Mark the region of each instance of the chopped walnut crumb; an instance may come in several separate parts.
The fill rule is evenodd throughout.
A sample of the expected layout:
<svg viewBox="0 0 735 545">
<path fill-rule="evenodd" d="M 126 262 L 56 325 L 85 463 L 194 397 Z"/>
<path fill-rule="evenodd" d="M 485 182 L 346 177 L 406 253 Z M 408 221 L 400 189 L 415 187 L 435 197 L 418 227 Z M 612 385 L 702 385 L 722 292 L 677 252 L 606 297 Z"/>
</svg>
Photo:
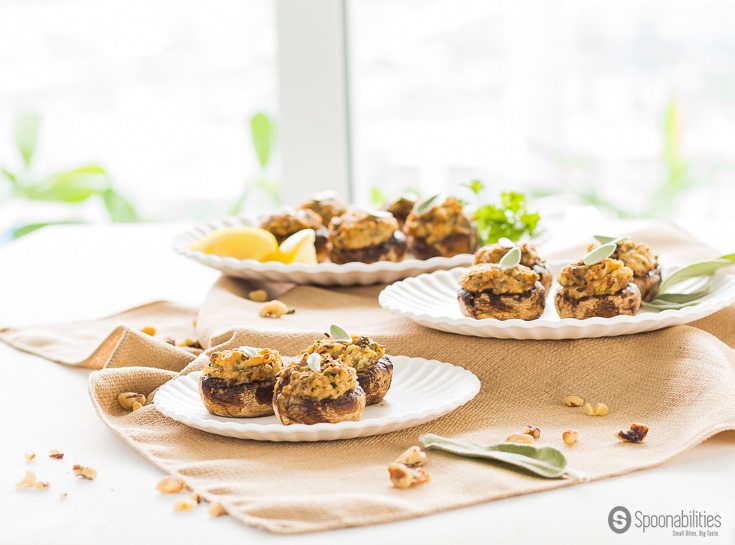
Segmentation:
<svg viewBox="0 0 735 545">
<path fill-rule="evenodd" d="M 273 300 L 263 304 L 260 309 L 259 316 L 265 318 L 281 318 L 284 314 L 290 313 L 288 307 L 282 302 L 278 300 Z"/>
<path fill-rule="evenodd" d="M 649 430 L 649 427 L 643 424 L 636 423 L 632 423 L 629 430 L 620 431 L 615 435 L 619 440 L 628 442 L 637 443 L 642 442 L 646 437 Z"/>
<path fill-rule="evenodd" d="M 534 441 L 534 436 L 523 433 L 519 434 L 520 433 L 514 433 L 506 437 L 506 442 L 520 443 L 527 444 L 532 444 Z"/>
<path fill-rule="evenodd" d="M 209 512 L 210 516 L 215 517 L 223 516 L 227 514 L 225 509 L 220 503 L 216 502 L 212 502 L 209 508 Z"/>
<path fill-rule="evenodd" d="M 135 392 L 121 392 L 117 397 L 118 404 L 124 409 L 129 410 L 135 410 L 134 407 L 136 403 L 141 406 L 146 402 L 146 398 L 144 394 L 139 393 Z"/>
<path fill-rule="evenodd" d="M 86 480 L 95 480 L 97 473 L 95 469 L 91 467 L 87 467 L 77 464 L 73 465 L 73 469 L 75 476 L 79 477 Z"/>
<path fill-rule="evenodd" d="M 261 289 L 256 289 L 258 290 L 253 290 L 248 293 L 248 298 L 253 301 L 262 303 L 268 301 L 268 294 L 265 290 Z"/>
<path fill-rule="evenodd" d="M 563 432 L 562 437 L 564 443 L 568 446 L 572 446 L 577 443 L 578 437 L 578 430 L 568 430 Z"/>
<path fill-rule="evenodd" d="M 428 472 L 421 467 L 411 468 L 404 464 L 396 462 L 388 464 L 388 470 L 391 481 L 394 487 L 401 489 L 406 489 L 416 484 L 420 484 L 429 481 L 430 478 Z"/>
<path fill-rule="evenodd" d="M 176 500 L 174 504 L 174 511 L 177 512 L 184 511 L 188 511 L 193 509 L 197 507 L 198 503 L 194 498 L 190 497 L 189 498 L 181 499 Z"/>
<path fill-rule="evenodd" d="M 27 462 L 31 462 L 35 459 L 36 455 L 35 453 L 27 453 L 24 455 Z"/>
<path fill-rule="evenodd" d="M 159 481 L 156 487 L 157 491 L 164 494 L 176 494 L 182 491 L 185 487 L 185 483 L 180 479 L 173 477 L 169 476 L 165 477 Z"/>
<path fill-rule="evenodd" d="M 69 494 L 68 492 L 62 492 L 59 497 L 60 500 L 64 500 L 68 498 Z"/>
<path fill-rule="evenodd" d="M 152 326 L 147 326 L 143 328 L 142 327 L 141 331 L 146 334 L 150 336 L 155 336 L 156 334 L 156 328 Z"/>
<path fill-rule="evenodd" d="M 57 449 L 51 449 L 48 454 L 49 457 L 55 459 L 63 459 L 64 455 L 65 454 L 61 451 Z"/>
<path fill-rule="evenodd" d="M 34 472 L 30 470 L 26 470 L 24 477 L 16 484 L 16 488 L 21 489 L 26 489 L 45 490 L 49 488 L 49 483 L 47 482 L 38 481 L 38 480 Z"/>
<path fill-rule="evenodd" d="M 571 407 L 578 407 L 584 405 L 584 399 L 578 396 L 568 395 L 564 397 L 563 396 L 562 401 L 566 406 Z"/>
<path fill-rule="evenodd" d="M 536 426 L 531 425 L 527 425 L 522 429 L 522 434 L 525 434 L 530 436 L 534 438 L 535 439 L 539 439 L 541 434 L 541 429 Z"/>
<path fill-rule="evenodd" d="M 608 406 L 603 403 L 597 403 L 593 405 L 591 403 L 587 403 L 582 407 L 585 414 L 589 416 L 605 416 L 608 414 L 609 410 Z"/>
<path fill-rule="evenodd" d="M 191 498 L 192 499 L 198 504 L 201 503 L 201 497 L 200 495 L 196 493 L 192 493 Z"/>
<path fill-rule="evenodd" d="M 410 447 L 399 456 L 394 462 L 402 464 L 412 468 L 428 465 L 428 460 L 427 455 L 416 445 Z"/>
</svg>

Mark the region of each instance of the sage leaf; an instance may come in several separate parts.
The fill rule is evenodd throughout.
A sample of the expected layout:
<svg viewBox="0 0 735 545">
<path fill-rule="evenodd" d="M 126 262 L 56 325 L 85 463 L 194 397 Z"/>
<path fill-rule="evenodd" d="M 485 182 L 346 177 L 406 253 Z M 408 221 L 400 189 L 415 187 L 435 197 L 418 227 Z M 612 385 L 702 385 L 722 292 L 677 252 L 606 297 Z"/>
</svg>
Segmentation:
<svg viewBox="0 0 735 545">
<path fill-rule="evenodd" d="M 593 239 L 594 238 L 601 244 L 605 244 L 613 242 L 617 245 L 622 241 L 630 238 L 626 235 L 619 237 L 614 237 L 603 235 L 593 235 Z"/>
<path fill-rule="evenodd" d="M 337 325 L 330 325 L 330 337 L 334 340 L 340 342 L 351 342 L 352 338 L 344 329 Z"/>
<path fill-rule="evenodd" d="M 256 348 L 248 346 L 239 346 L 238 351 L 250 357 L 254 357 L 258 354 L 258 350 Z"/>
<path fill-rule="evenodd" d="M 447 438 L 432 434 L 424 434 L 419 437 L 419 442 L 423 448 L 439 450 L 459 456 L 484 460 L 493 463 L 498 463 L 511 469 L 550 479 L 563 477 L 567 472 L 567 460 L 559 450 L 551 447 L 538 447 L 508 443 L 501 443 L 483 446 L 467 441 Z"/>
<path fill-rule="evenodd" d="M 306 362 L 308 366 L 312 371 L 317 372 L 321 372 L 322 356 L 317 353 L 313 353 L 308 355 Z"/>
<path fill-rule="evenodd" d="M 432 205 L 438 197 L 438 193 L 429 197 L 417 204 L 415 210 L 417 215 L 419 216 L 426 212 Z"/>
<path fill-rule="evenodd" d="M 598 263 L 607 258 L 615 252 L 617 245 L 613 242 L 608 242 L 610 243 L 603 244 L 590 251 L 583 259 L 584 265 L 590 266 Z"/>
<path fill-rule="evenodd" d="M 664 279 L 659 289 L 660 293 L 666 292 L 670 287 L 680 283 L 690 278 L 701 276 L 707 276 L 713 274 L 718 269 L 735 264 L 735 254 L 728 254 L 712 260 L 699 262 L 688 265 L 677 270 Z"/>
<path fill-rule="evenodd" d="M 503 256 L 499 262 L 499 266 L 503 269 L 508 269 L 512 268 L 516 266 L 520 263 L 521 253 L 519 248 L 513 247 Z"/>
<path fill-rule="evenodd" d="M 513 241 L 506 237 L 499 237 L 498 242 L 499 246 L 503 248 L 512 248 L 516 245 Z"/>
</svg>

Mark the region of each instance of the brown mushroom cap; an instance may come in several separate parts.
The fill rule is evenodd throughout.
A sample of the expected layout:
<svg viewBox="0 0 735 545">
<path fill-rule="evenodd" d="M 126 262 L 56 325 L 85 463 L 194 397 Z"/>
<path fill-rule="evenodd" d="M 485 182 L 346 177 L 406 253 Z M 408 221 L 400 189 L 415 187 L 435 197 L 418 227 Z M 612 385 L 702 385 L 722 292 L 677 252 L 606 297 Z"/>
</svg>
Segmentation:
<svg viewBox="0 0 735 545">
<path fill-rule="evenodd" d="M 566 293 L 566 288 L 560 288 L 557 292 L 555 298 L 556 309 L 561 318 L 569 318 L 584 319 L 592 317 L 603 317 L 608 318 L 620 315 L 635 315 L 641 307 L 641 293 L 637 285 L 632 282 L 625 289 L 613 294 L 593 295 L 582 298 L 569 297 Z"/>
<path fill-rule="evenodd" d="M 297 423 L 310 425 L 323 422 L 330 423 L 335 423 L 343 421 L 356 421 L 360 419 L 366 405 L 366 396 L 359 384 L 352 390 L 335 399 L 324 399 L 320 400 L 283 395 L 283 389 L 289 383 L 285 374 L 286 380 L 279 380 L 274 390 L 272 401 L 275 414 L 284 426 Z"/>
<path fill-rule="evenodd" d="M 546 292 L 540 281 L 536 281 L 531 289 L 521 294 L 505 294 L 501 295 L 486 291 L 473 292 L 460 289 L 458 295 L 460 309 L 464 315 L 476 319 L 493 318 L 501 320 L 515 319 L 530 320 L 538 318 L 544 312 Z"/>
<path fill-rule="evenodd" d="M 237 384 L 227 380 L 215 377 L 211 377 L 204 375 L 200 381 L 199 388 L 201 397 L 207 410 L 214 415 L 229 417 L 259 417 L 274 414 L 272 402 L 275 379 L 266 380 L 249 383 Z"/>
<path fill-rule="evenodd" d="M 330 244 L 329 255 L 332 262 L 339 264 L 343 264 L 353 262 L 372 263 L 380 261 L 385 261 L 398 262 L 404 257 L 406 250 L 406 240 L 404 234 L 396 230 L 388 241 L 372 246 L 356 249 L 338 248 Z"/>
<path fill-rule="evenodd" d="M 373 405 L 380 402 L 386 395 L 391 385 L 393 373 L 393 364 L 387 356 L 383 356 L 377 363 L 357 373 L 357 379 L 366 396 L 366 405 Z"/>
<path fill-rule="evenodd" d="M 658 292 L 662 279 L 661 270 L 659 266 L 642 276 L 634 276 L 633 281 L 638 287 L 641 293 L 642 301 L 649 302 L 655 298 Z"/>
</svg>

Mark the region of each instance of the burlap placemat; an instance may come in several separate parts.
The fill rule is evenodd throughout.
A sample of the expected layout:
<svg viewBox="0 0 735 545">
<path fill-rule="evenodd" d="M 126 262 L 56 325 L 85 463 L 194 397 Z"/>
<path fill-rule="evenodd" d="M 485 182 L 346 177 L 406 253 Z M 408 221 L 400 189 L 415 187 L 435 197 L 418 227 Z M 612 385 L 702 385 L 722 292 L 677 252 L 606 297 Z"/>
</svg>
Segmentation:
<svg viewBox="0 0 735 545">
<path fill-rule="evenodd" d="M 204 356 L 196 357 L 196 351 L 167 344 L 162 338 L 169 335 L 179 340 L 192 335 L 192 310 L 158 302 L 94 322 L 2 330 L 0 338 L 12 345 L 62 363 L 104 369 L 90 374 L 90 393 L 101 418 L 130 445 L 163 470 L 179 476 L 206 499 L 222 503 L 230 515 L 247 524 L 278 533 L 298 533 L 398 520 L 506 497 L 570 485 L 571 479 L 543 480 L 491 465 L 430 452 L 431 482 L 405 491 L 390 487 L 385 465 L 427 432 L 485 443 L 497 442 L 529 423 L 542 429 L 541 442 L 563 449 L 572 470 L 597 480 L 661 464 L 683 450 L 720 431 L 735 429 L 735 309 L 730 308 L 696 323 L 638 335 L 599 339 L 560 341 L 521 341 L 482 339 L 448 334 L 420 327 L 379 309 L 377 302 L 378 287 L 327 289 L 306 286 L 293 288 L 279 297 L 297 312 L 276 321 L 257 317 L 259 305 L 242 297 L 252 286 L 224 277 L 212 289 L 198 315 L 196 333 L 204 347 L 246 344 L 273 347 L 291 356 L 333 324 L 380 339 L 391 353 L 438 359 L 469 368 L 482 380 L 481 392 L 471 403 L 432 423 L 381 436 L 333 442 L 282 444 L 231 439 L 197 431 L 164 417 L 151 404 L 133 413 L 120 409 L 115 398 L 120 391 L 152 392 L 179 372 L 202 368 Z M 635 234 L 671 262 L 709 257 L 714 254 L 674 228 L 660 225 Z M 589 417 L 560 403 L 561 396 L 575 394 L 610 405 L 607 417 Z M 645 444 L 621 444 L 612 435 L 635 421 L 647 422 L 651 430 Z M 574 447 L 563 447 L 560 434 L 570 427 L 580 430 L 580 440 Z M 149 324 L 158 328 L 155 338 L 138 331 Z"/>
</svg>

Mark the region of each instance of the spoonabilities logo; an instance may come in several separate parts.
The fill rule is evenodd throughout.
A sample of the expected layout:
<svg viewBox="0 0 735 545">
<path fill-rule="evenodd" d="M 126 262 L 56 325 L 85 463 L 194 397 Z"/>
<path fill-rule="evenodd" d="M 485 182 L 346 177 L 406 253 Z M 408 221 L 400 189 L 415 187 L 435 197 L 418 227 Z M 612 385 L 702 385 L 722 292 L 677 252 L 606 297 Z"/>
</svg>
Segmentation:
<svg viewBox="0 0 735 545">
<path fill-rule="evenodd" d="M 615 506 L 610 512 L 608 516 L 608 523 L 611 530 L 616 533 L 619 534 L 625 533 L 631 526 L 632 519 L 630 511 L 626 508 L 622 506 Z"/>
</svg>

